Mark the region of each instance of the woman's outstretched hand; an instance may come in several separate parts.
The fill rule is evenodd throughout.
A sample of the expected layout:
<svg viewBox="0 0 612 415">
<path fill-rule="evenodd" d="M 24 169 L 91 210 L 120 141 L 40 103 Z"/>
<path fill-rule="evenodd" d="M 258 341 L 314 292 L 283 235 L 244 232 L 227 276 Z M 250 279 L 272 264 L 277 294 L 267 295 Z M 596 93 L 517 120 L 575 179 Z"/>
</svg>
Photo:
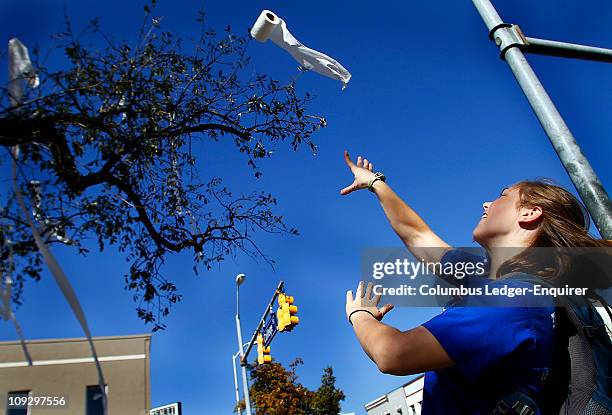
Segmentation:
<svg viewBox="0 0 612 415">
<path fill-rule="evenodd" d="M 374 177 L 373 168 L 373 164 L 359 156 L 356 165 L 350 158 L 348 153 L 345 149 L 344 154 L 345 161 L 354 176 L 354 180 L 352 184 L 344 188 L 340 192 L 341 195 L 346 195 L 354 191 L 367 188 L 370 182 Z"/>
</svg>

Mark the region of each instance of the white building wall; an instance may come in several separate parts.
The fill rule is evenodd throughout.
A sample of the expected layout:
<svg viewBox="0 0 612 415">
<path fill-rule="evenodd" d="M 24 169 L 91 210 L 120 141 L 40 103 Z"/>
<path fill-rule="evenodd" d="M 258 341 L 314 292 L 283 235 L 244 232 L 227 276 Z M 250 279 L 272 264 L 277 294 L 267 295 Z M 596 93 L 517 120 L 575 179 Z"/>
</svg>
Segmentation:
<svg viewBox="0 0 612 415">
<path fill-rule="evenodd" d="M 421 415 L 424 381 L 424 376 L 421 376 L 386 394 L 381 396 L 365 405 L 368 415 Z"/>
</svg>

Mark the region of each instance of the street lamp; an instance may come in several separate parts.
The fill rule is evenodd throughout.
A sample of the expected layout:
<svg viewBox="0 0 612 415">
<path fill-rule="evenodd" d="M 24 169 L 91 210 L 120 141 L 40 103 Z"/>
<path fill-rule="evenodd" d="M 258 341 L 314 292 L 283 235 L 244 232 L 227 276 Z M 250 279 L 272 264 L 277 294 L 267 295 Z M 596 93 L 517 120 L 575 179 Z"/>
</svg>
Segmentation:
<svg viewBox="0 0 612 415">
<path fill-rule="evenodd" d="M 237 288 L 236 294 L 237 294 L 236 298 L 237 298 L 236 303 L 237 311 L 236 313 L 239 317 L 239 288 L 244 282 L 246 278 L 246 275 L 244 274 L 238 274 L 235 279 Z"/>
<path fill-rule="evenodd" d="M 246 276 L 245 274 L 238 274 L 236 277 L 236 314 L 235 318 L 239 351 L 240 355 L 240 360 L 242 375 L 244 394 L 245 400 L 246 414 L 251 415 L 251 411 L 250 400 L 247 376 L 246 369 L 246 363 L 244 360 L 244 353 L 240 322 L 239 309 L 239 289 L 240 285 L 244 283 Z"/>
</svg>

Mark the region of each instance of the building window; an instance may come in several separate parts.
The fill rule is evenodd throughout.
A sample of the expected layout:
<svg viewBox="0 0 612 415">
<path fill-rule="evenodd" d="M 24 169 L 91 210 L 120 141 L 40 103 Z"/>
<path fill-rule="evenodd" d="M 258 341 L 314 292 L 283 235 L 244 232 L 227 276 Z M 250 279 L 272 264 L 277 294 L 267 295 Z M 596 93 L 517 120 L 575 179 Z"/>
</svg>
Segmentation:
<svg viewBox="0 0 612 415">
<path fill-rule="evenodd" d="M 99 385 L 93 385 L 87 386 L 86 395 L 86 415 L 104 415 L 103 404 L 103 395 Z M 109 386 L 105 385 L 105 391 L 108 397 L 108 387 Z"/>
<path fill-rule="evenodd" d="M 27 403 L 27 400 L 30 394 L 30 391 L 14 391 L 7 394 L 7 408 L 6 415 L 29 415 L 29 411 Z"/>
</svg>

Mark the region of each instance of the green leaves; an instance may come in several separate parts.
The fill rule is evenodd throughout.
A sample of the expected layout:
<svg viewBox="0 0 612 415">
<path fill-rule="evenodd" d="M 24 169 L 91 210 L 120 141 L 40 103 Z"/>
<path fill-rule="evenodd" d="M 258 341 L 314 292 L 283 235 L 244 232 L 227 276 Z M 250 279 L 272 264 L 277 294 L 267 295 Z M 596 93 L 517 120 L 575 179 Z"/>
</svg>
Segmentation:
<svg viewBox="0 0 612 415">
<path fill-rule="evenodd" d="M 345 399 L 344 393 L 335 387 L 335 378 L 331 367 L 324 368 L 321 385 L 316 391 L 311 391 L 298 382 L 297 367 L 303 363 L 302 358 L 296 358 L 287 369 L 279 363 L 274 361 L 263 365 L 249 366 L 252 383 L 250 390 L 251 398 L 257 412 L 269 415 L 337 415 L 340 411 L 340 401 Z"/>
</svg>

